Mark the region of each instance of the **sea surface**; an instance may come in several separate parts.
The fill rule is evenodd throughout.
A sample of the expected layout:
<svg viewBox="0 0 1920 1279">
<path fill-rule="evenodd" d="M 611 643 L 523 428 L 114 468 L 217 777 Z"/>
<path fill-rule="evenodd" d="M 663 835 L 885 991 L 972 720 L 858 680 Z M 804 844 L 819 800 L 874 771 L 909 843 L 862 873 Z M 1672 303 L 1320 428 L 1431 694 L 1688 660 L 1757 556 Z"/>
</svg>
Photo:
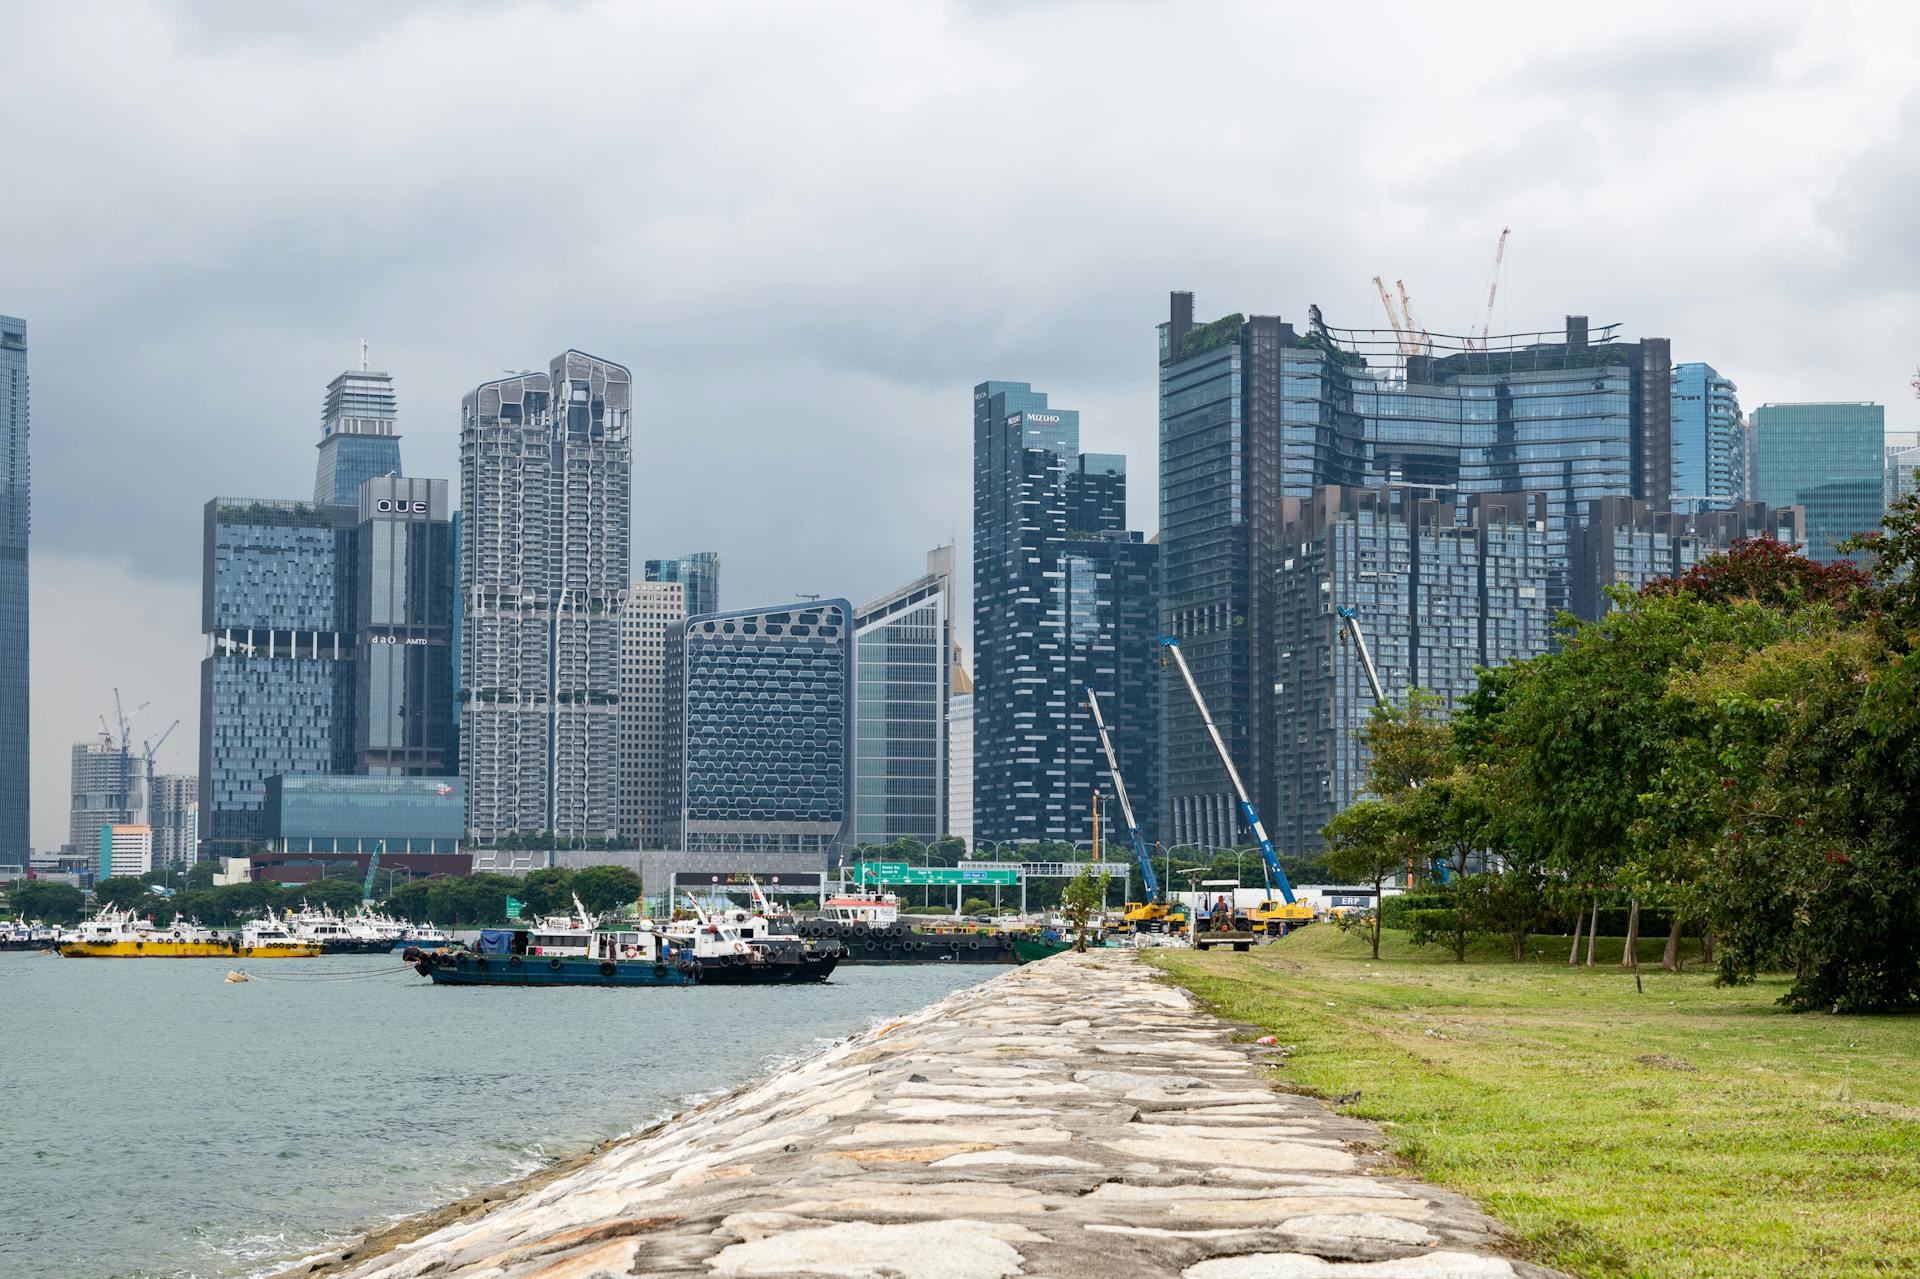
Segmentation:
<svg viewBox="0 0 1920 1279">
<path fill-rule="evenodd" d="M 807 986 L 604 989 L 436 988 L 391 957 L 357 956 L 252 962 L 248 984 L 225 984 L 222 960 L 66 960 L 37 954 L 0 953 L 0 1275 L 48 1279 L 232 1279 L 259 1274 L 385 1223 L 536 1169 L 602 1139 L 627 1133 L 841 1038 L 1006 970 L 993 966 L 843 966 L 828 983 Z"/>
</svg>

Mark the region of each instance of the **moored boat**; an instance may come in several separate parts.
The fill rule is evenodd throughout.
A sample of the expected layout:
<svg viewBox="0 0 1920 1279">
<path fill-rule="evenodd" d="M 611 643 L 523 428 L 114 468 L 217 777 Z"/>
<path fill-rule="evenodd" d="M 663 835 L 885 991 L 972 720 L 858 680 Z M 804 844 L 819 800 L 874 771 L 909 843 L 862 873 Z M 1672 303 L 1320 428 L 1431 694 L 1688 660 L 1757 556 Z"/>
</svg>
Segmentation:
<svg viewBox="0 0 1920 1279">
<path fill-rule="evenodd" d="M 104 906 L 98 914 L 62 939 L 58 949 L 62 957 L 150 958 L 307 958 L 322 953 L 319 943 L 298 941 L 275 919 L 247 923 L 238 938 L 218 934 L 189 920 L 161 928 L 129 911 Z"/>
<path fill-rule="evenodd" d="M 654 930 L 650 920 L 634 925 L 623 924 L 591 928 L 536 946 L 536 930 L 482 930 L 473 948 L 457 942 L 435 951 L 409 946 L 403 956 L 436 985 L 549 986 L 681 986 L 693 984 L 700 977 L 691 955 Z"/>
</svg>

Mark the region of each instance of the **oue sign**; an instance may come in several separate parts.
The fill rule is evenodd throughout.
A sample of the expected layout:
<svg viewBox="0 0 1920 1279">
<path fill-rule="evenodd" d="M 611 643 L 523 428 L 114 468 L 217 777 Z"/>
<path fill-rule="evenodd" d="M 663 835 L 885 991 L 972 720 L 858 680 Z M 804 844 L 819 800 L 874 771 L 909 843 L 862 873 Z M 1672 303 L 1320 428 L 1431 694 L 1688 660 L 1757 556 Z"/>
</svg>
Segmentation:
<svg viewBox="0 0 1920 1279">
<path fill-rule="evenodd" d="M 407 515 L 408 514 L 428 514 L 429 504 L 425 501 L 410 501 L 386 499 L 376 499 L 375 506 L 378 513 Z"/>
</svg>

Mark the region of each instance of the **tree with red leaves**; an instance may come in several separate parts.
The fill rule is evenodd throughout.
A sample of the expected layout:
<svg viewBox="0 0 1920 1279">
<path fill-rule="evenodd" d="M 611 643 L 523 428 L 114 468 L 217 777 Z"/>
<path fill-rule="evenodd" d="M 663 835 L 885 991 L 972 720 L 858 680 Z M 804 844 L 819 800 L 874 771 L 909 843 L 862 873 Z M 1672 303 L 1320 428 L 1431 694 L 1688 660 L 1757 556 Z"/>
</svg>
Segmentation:
<svg viewBox="0 0 1920 1279">
<path fill-rule="evenodd" d="M 1752 602 L 1783 611 L 1814 604 L 1829 604 L 1844 616 L 1858 616 L 1873 585 L 1872 575 L 1849 561 L 1824 564 L 1801 555 L 1785 543 L 1767 536 L 1737 540 L 1727 552 L 1713 555 L 1678 577 L 1655 580 L 1644 588 L 1641 594 L 1659 597 L 1687 594 L 1704 602 L 1722 604 Z"/>
</svg>

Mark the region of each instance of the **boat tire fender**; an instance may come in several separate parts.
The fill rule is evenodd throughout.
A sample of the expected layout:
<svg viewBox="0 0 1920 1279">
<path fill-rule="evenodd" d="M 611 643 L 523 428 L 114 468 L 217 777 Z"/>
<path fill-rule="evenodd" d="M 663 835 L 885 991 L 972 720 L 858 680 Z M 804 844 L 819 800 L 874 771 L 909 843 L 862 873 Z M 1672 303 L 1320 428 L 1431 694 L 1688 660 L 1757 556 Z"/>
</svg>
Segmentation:
<svg viewBox="0 0 1920 1279">
<path fill-rule="evenodd" d="M 463 955 L 456 959 L 454 966 L 459 969 L 464 970 L 469 966 L 467 957 Z"/>
<path fill-rule="evenodd" d="M 556 957 L 549 960 L 549 967 L 551 971 L 557 972 L 561 970 L 563 966 L 561 958 Z"/>
<path fill-rule="evenodd" d="M 616 971 L 616 964 L 612 961 L 602 961 L 599 966 L 599 971 L 601 975 L 610 977 L 614 975 Z"/>
<path fill-rule="evenodd" d="M 977 951 L 982 947 L 977 938 L 969 940 L 966 944 L 967 949 L 971 951 Z"/>
<path fill-rule="evenodd" d="M 508 963 L 510 967 L 520 967 L 523 961 L 521 956 L 516 954 L 508 956 Z"/>
<path fill-rule="evenodd" d="M 654 964 L 654 972 L 656 977 L 666 977 L 668 970 L 668 965 L 663 961 L 657 960 Z"/>
</svg>

